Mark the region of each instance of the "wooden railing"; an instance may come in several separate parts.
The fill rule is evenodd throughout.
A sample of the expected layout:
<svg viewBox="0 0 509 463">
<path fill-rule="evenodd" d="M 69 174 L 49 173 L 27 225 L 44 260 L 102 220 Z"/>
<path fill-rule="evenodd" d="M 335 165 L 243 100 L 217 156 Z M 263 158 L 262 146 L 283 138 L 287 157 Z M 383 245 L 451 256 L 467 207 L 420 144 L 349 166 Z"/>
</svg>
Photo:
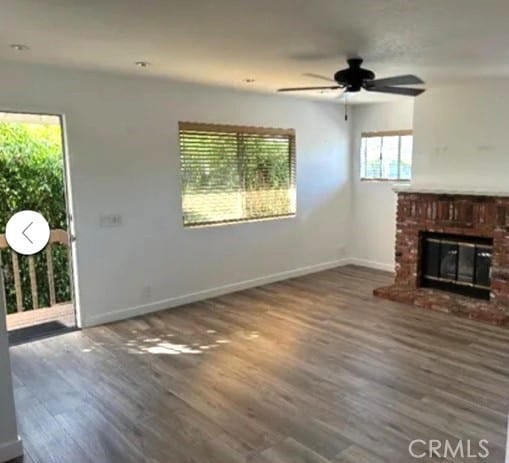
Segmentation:
<svg viewBox="0 0 509 463">
<path fill-rule="evenodd" d="M 48 244 L 44 250 L 46 258 L 47 274 L 49 293 L 49 298 L 50 306 L 54 306 L 57 303 L 56 296 L 54 270 L 52 252 L 52 248 L 54 244 L 59 244 L 69 248 L 70 244 L 69 235 L 67 231 L 60 229 L 56 229 L 50 231 L 50 238 Z M 0 250 L 9 249 L 11 254 L 13 275 L 15 289 L 16 305 L 17 312 L 24 312 L 22 283 L 19 260 L 19 255 L 9 247 L 4 235 L 0 235 Z M 37 282 L 36 271 L 34 256 L 28 256 L 28 265 L 29 271 L 30 287 L 33 309 L 39 309 L 39 298 Z M 2 267 L 1 256 L 0 254 L 0 267 Z"/>
</svg>

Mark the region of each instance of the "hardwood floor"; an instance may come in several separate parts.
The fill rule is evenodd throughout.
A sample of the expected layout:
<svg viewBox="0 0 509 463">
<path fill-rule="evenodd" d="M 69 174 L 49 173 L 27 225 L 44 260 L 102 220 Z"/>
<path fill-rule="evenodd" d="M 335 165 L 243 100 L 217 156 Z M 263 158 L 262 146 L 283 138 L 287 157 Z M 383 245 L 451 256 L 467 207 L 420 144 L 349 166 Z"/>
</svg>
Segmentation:
<svg viewBox="0 0 509 463">
<path fill-rule="evenodd" d="M 148 316 L 14 347 L 11 351 L 18 416 L 29 463 L 127 463 L 152 462 L 171 463 L 238 462 L 269 463 L 391 463 L 419 461 L 472 461 L 503 463 L 507 413 L 509 406 L 509 330 L 390 302 L 370 296 L 373 288 L 390 282 L 389 275 L 356 267 L 344 267 L 237 293 Z M 408 452 L 409 442 L 418 439 L 489 441 L 490 457 L 483 459 L 413 459 Z"/>
</svg>

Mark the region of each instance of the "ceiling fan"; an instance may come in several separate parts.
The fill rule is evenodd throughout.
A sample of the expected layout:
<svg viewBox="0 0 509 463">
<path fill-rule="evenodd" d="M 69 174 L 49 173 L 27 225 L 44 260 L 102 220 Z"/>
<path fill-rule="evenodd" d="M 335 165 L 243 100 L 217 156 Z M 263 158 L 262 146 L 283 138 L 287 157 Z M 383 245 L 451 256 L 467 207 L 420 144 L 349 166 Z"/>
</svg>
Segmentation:
<svg viewBox="0 0 509 463">
<path fill-rule="evenodd" d="M 402 85 L 421 84 L 425 83 L 420 78 L 414 75 L 403 75 L 379 79 L 375 79 L 375 73 L 361 67 L 363 59 L 359 58 L 350 58 L 347 61 L 349 67 L 338 71 L 334 74 L 333 79 L 314 74 L 308 74 L 306 75 L 333 82 L 337 85 L 327 86 L 299 87 L 278 89 L 278 92 L 309 91 L 310 90 L 331 90 L 342 89 L 346 92 L 351 93 L 359 92 L 362 89 L 373 92 L 385 93 L 408 96 L 417 96 L 424 92 L 424 89 L 404 87 L 398 87 Z"/>
</svg>

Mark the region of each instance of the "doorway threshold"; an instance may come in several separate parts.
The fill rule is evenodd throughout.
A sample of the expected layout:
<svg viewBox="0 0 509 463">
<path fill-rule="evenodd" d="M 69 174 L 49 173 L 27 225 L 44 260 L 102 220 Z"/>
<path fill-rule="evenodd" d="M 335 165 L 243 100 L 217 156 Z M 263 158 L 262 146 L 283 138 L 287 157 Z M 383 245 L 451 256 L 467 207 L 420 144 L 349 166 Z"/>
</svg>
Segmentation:
<svg viewBox="0 0 509 463">
<path fill-rule="evenodd" d="M 69 327 L 57 321 L 53 321 L 14 330 L 8 333 L 9 346 L 14 346 L 55 336 L 79 330 L 77 327 Z"/>
</svg>

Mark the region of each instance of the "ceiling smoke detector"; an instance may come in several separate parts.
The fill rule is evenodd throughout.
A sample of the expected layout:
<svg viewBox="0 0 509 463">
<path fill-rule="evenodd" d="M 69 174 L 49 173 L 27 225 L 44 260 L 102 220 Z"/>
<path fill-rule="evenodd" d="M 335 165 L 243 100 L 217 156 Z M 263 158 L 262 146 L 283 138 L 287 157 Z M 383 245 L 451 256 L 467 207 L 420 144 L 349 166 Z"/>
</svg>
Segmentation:
<svg viewBox="0 0 509 463">
<path fill-rule="evenodd" d="M 142 68 L 146 68 L 150 66 L 152 64 L 146 61 L 136 61 L 134 64 L 138 67 Z"/>
</svg>

